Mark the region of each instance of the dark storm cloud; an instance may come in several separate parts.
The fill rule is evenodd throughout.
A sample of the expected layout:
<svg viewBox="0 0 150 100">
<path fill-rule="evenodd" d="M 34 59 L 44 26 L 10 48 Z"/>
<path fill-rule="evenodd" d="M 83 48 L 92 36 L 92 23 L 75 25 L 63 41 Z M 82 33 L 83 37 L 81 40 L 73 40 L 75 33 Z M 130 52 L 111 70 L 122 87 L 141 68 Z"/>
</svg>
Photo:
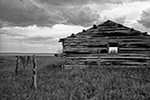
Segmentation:
<svg viewBox="0 0 150 100">
<path fill-rule="evenodd" d="M 149 8 L 144 11 L 142 13 L 140 20 L 138 20 L 138 22 L 147 28 L 150 28 L 150 8 Z"/>
<path fill-rule="evenodd" d="M 84 26 L 89 26 L 98 21 L 100 17 L 98 13 L 87 7 L 86 5 L 93 3 L 95 3 L 101 5 L 105 4 L 106 3 L 110 3 L 121 4 L 125 1 L 121 0 L 1 0 L 0 3 L 0 27 L 11 26 L 19 26 L 24 27 L 33 25 L 42 26 L 50 26 L 50 27 L 56 24 L 62 23 L 65 24 L 77 25 Z M 128 0 L 127 1 L 133 2 L 136 0 Z M 144 0 L 137 0 L 140 1 L 146 1 Z"/>
<path fill-rule="evenodd" d="M 72 5 L 76 5 L 80 6 L 81 5 L 85 5 L 91 3 L 96 3 L 101 4 L 108 3 L 119 4 L 123 4 L 125 2 L 135 2 L 140 1 L 141 2 L 150 1 L 148 0 L 32 0 L 32 1 L 40 3 L 50 4 L 56 6 L 61 6 Z"/>
<path fill-rule="evenodd" d="M 45 9 L 40 8 L 33 4 L 28 0 L 24 1 L 24 2 L 17 0 L 4 0 L 0 1 L 0 20 L 4 22 L 8 22 L 8 27 L 9 25 L 9 23 L 14 23 L 10 25 L 23 26 L 28 26 L 32 25 L 43 26 L 50 26 L 54 24 L 59 23 L 59 21 L 63 20 L 59 15 L 47 12 L 46 10 L 45 12 Z M 3 26 L 2 24 L 4 23 L 1 23 L 1 27 Z"/>
<path fill-rule="evenodd" d="M 52 26 L 59 23 L 70 24 L 75 25 L 88 26 L 92 24 L 96 21 L 98 20 L 99 16 L 96 12 L 87 7 L 83 7 L 81 6 L 68 8 L 66 7 L 55 6 L 56 12 L 55 12 L 50 9 L 46 9 L 44 5 L 41 5 L 44 7 L 37 7 L 39 6 L 28 0 L 24 1 L 16 0 L 2 0 L 0 3 L 0 18 L 1 22 L 0 23 L 0 27 L 11 26 L 19 26 L 24 27 L 33 25 L 42 26 Z M 62 1 L 59 1 L 60 4 L 62 2 L 63 4 L 63 1 L 68 3 L 74 4 L 74 2 L 81 3 L 84 1 L 77 1 L 79 0 L 74 1 L 64 0 Z M 58 2 L 57 0 L 56 1 L 52 0 L 54 1 L 41 1 L 44 2 L 48 2 L 53 4 L 53 2 L 57 4 L 56 2 Z"/>
<path fill-rule="evenodd" d="M 35 2 L 49 4 L 57 6 L 65 6 L 68 5 L 66 6 L 70 5 L 68 6 L 72 5 L 70 6 L 75 5 L 81 6 L 79 5 L 85 5 L 91 3 L 96 3 L 100 4 L 107 3 L 112 3 L 121 4 L 122 2 L 122 0 L 31 0 Z"/>
</svg>

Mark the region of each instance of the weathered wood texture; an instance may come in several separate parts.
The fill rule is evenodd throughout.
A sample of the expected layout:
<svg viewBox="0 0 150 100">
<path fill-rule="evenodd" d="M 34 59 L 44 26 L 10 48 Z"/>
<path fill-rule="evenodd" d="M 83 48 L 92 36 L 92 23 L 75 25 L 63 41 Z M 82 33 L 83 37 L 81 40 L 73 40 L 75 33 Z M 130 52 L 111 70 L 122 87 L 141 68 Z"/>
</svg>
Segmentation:
<svg viewBox="0 0 150 100">
<path fill-rule="evenodd" d="M 32 85 L 36 90 L 37 86 L 37 64 L 35 56 L 32 56 L 33 60 L 33 67 L 32 72 L 33 70 L 32 81 Z"/>
<path fill-rule="evenodd" d="M 143 34 L 142 32 L 132 29 L 134 28 L 129 28 L 111 21 L 107 21 L 102 24 L 99 25 L 79 33 L 75 35 L 72 35 L 66 38 L 60 39 L 60 43 L 61 41 L 63 45 L 63 53 L 65 57 L 65 66 L 68 67 L 72 68 L 71 66 L 85 67 L 86 66 L 92 65 L 92 66 L 96 65 L 101 66 L 105 65 L 124 66 L 149 66 L 150 56 L 150 35 L 144 32 Z M 116 54 L 108 54 L 109 43 L 117 43 L 118 45 L 118 53 Z"/>
<path fill-rule="evenodd" d="M 16 59 L 16 64 L 15 73 L 17 74 L 19 70 L 18 68 L 19 68 L 20 61 L 20 57 L 18 56 L 16 56 L 17 60 Z"/>
</svg>

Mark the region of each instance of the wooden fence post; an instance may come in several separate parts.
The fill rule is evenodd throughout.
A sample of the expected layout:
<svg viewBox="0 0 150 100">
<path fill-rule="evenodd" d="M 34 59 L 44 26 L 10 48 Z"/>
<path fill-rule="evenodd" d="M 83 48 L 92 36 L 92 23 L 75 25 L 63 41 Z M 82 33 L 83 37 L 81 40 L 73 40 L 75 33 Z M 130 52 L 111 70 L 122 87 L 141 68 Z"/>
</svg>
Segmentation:
<svg viewBox="0 0 150 100">
<path fill-rule="evenodd" d="M 33 70 L 32 81 L 32 85 L 36 90 L 37 86 L 37 64 L 36 59 L 34 54 L 32 57 L 33 63 L 33 67 L 32 72 Z"/>
<path fill-rule="evenodd" d="M 17 58 L 16 61 L 16 67 L 15 72 L 17 75 L 18 71 L 18 70 L 20 62 L 20 57 L 18 56 L 14 56 Z"/>
<path fill-rule="evenodd" d="M 102 50 L 98 49 L 98 67 L 100 67 L 100 51 Z"/>
</svg>

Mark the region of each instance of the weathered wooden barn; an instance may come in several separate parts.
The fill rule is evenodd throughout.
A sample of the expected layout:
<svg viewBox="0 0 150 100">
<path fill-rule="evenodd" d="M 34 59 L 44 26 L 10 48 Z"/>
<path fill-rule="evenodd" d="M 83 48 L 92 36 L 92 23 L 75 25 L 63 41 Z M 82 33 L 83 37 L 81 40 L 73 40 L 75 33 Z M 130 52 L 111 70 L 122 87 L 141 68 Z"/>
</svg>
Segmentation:
<svg viewBox="0 0 150 100">
<path fill-rule="evenodd" d="M 130 28 L 112 21 L 109 20 L 99 25 L 93 25 L 93 27 L 89 29 L 83 31 L 76 34 L 72 34 L 72 35 L 65 38 L 61 38 L 58 42 L 62 42 L 64 59 L 65 59 L 65 63 L 64 64 L 65 68 L 74 68 L 78 67 L 83 68 L 89 66 L 100 66 L 129 67 L 138 67 L 149 66 L 150 64 L 150 35 L 147 34 L 147 32 L 141 32 L 132 28 Z"/>
</svg>

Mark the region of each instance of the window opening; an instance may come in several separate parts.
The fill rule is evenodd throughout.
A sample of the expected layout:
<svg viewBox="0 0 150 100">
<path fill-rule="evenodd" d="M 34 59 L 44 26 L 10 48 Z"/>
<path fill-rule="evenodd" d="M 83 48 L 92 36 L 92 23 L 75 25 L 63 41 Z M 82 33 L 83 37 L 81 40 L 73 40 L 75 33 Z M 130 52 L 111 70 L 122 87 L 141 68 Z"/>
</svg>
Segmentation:
<svg viewBox="0 0 150 100">
<path fill-rule="evenodd" d="M 119 46 L 118 43 L 109 43 L 108 46 L 108 53 L 111 54 L 117 54 L 119 50 Z"/>
</svg>

